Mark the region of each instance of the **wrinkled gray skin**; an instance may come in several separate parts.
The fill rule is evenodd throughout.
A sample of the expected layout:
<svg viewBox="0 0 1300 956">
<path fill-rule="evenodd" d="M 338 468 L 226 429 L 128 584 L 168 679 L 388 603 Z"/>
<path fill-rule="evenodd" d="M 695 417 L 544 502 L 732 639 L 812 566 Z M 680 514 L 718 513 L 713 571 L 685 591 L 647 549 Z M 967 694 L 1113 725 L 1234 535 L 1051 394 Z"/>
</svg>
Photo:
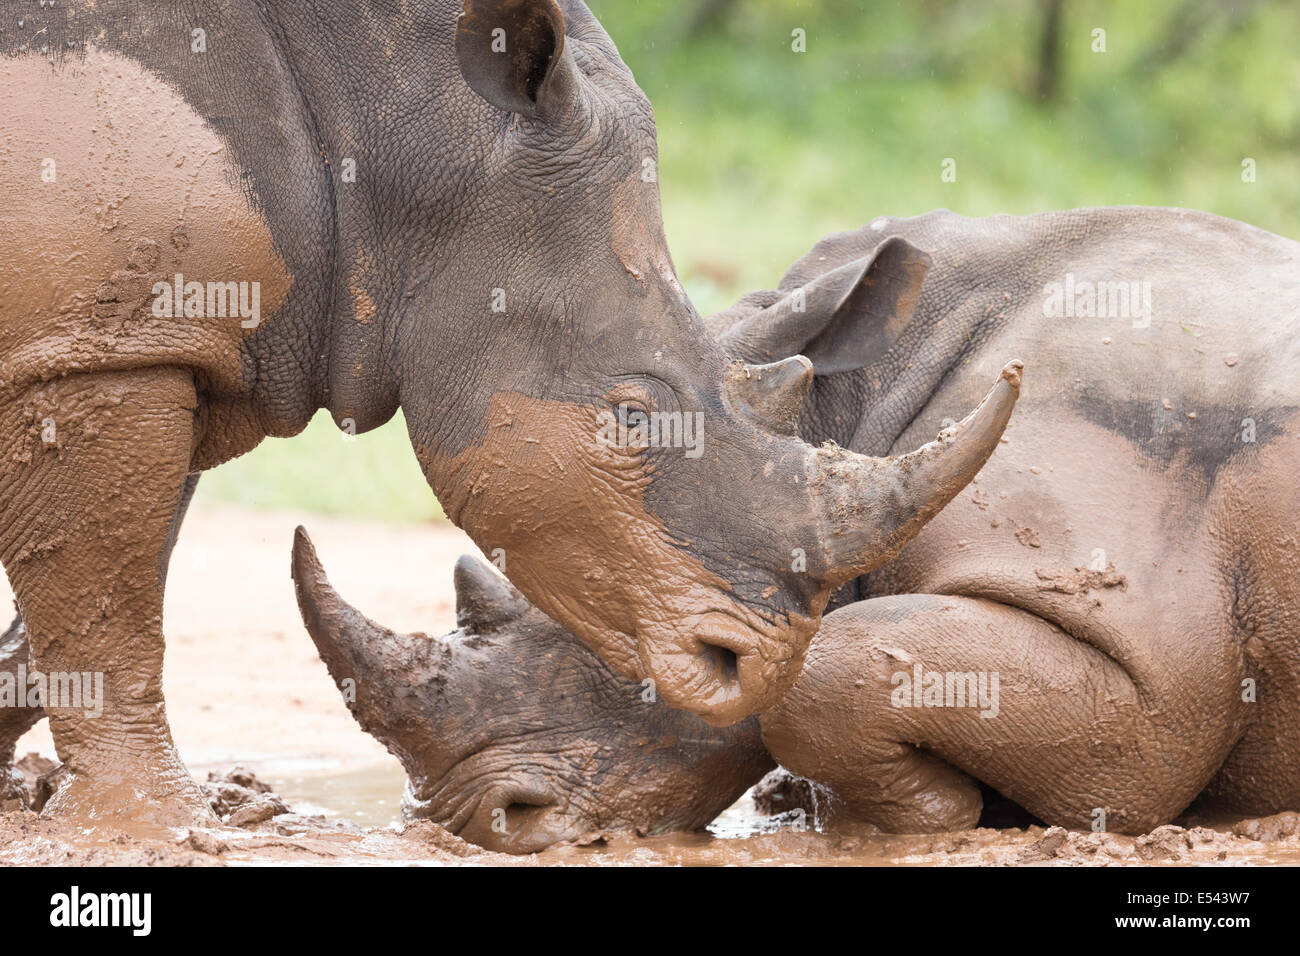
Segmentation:
<svg viewBox="0 0 1300 956">
<path fill-rule="evenodd" d="M 724 724 L 767 708 L 791 686 L 830 593 L 888 558 L 957 492 L 994 449 L 1015 399 L 1016 371 L 1009 369 L 968 426 L 896 463 L 806 446 L 786 426 L 812 375 L 803 358 L 769 369 L 729 367 L 678 283 L 661 228 L 653 112 L 605 32 L 580 0 L 482 0 L 157 3 L 73 0 L 47 6 L 0 0 L 0 69 L 24 116 L 4 127 L 4 145 L 34 159 L 0 169 L 0 192 L 30 197 L 41 144 L 73 129 L 56 181 L 43 185 L 68 228 L 55 249 L 35 240 L 21 218 L 0 222 L 0 250 L 20 281 L 0 305 L 6 362 L 0 364 L 0 550 L 42 670 L 104 672 L 108 720 L 68 711 L 50 714 L 56 747 L 73 774 L 49 809 L 91 819 L 212 822 L 172 743 L 162 695 L 162 555 L 185 477 L 246 452 L 268 435 L 295 435 L 321 407 L 353 432 L 377 427 L 402 407 L 416 456 L 449 516 L 486 550 L 504 549 L 510 579 L 626 677 L 652 677 L 662 698 Z M 151 288 L 180 271 L 191 281 L 259 281 L 268 292 L 260 324 L 158 315 Z M 601 444 L 601 417 L 702 413 L 702 454 Z M 190 165 L 171 158 L 172 141 L 149 125 L 151 97 L 196 152 Z M 233 189 L 224 208 L 185 220 L 198 181 L 206 198 Z M 243 262 L 237 275 L 195 273 Z M 57 442 L 42 437 L 45 419 L 58 423 Z M 238 215 L 242 235 L 222 231 Z"/>
<path fill-rule="evenodd" d="M 1295 426 L 1300 384 L 1296 305 L 1300 300 L 1300 245 L 1239 223 L 1182 210 L 1103 209 L 975 221 L 942 211 L 911 220 L 888 219 L 823 241 L 791 270 L 779 291 L 756 293 L 708 322 L 730 353 L 753 362 L 803 351 L 819 365 L 799 427 L 805 439 L 831 438 L 872 454 L 886 453 L 935 428 L 977 390 L 996 354 L 1011 349 L 1037 368 L 1003 446 L 974 482 L 885 568 L 846 587 L 825 619 L 794 689 L 760 719 L 764 741 L 776 761 L 831 790 L 837 815 L 904 832 L 967 828 L 977 822 L 981 780 L 1051 824 L 1139 833 L 1169 821 L 1201 793 L 1206 804 L 1235 812 L 1268 813 L 1300 806 L 1300 576 L 1300 449 Z M 900 241 L 924 249 L 933 262 L 910 321 L 881 320 L 849 298 L 821 295 L 822 284 L 906 251 Z M 1045 287 L 1069 273 L 1084 280 L 1152 282 L 1152 320 L 1044 318 Z M 980 707 L 894 707 L 893 695 L 918 662 L 924 671 L 999 675 L 996 716 L 982 717 Z M 502 736 L 486 751 L 524 775 L 547 754 Z M 557 705 L 544 686 L 512 683 L 512 713 L 538 715 Z M 615 753 L 652 732 L 624 718 L 599 724 Z M 611 787 L 575 796 L 557 776 L 548 791 L 558 807 L 619 800 Z M 440 765 L 442 786 L 466 788 L 472 776 L 449 761 Z M 407 731 L 428 742 L 444 738 L 435 712 Z M 610 684 L 597 709 L 635 694 L 636 686 Z M 434 798 L 420 810 L 444 821 L 450 809 Z M 360 626 L 341 640 L 380 643 Z M 790 308 L 795 289 L 804 289 L 805 312 Z M 1254 421 L 1254 442 L 1240 440 L 1245 419 Z M 518 682 L 506 665 L 493 680 Z M 717 810 L 731 794 L 713 794 Z"/>
</svg>

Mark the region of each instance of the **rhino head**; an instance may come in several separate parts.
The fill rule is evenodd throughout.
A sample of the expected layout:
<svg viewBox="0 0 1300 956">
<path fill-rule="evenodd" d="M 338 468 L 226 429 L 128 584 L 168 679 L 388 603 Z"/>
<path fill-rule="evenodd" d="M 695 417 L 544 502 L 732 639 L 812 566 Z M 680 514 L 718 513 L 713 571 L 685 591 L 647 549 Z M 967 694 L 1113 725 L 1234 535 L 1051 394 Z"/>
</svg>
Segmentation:
<svg viewBox="0 0 1300 956">
<path fill-rule="evenodd" d="M 535 852 L 560 841 L 583 841 L 621 830 L 646 834 L 703 827 L 772 767 L 754 717 L 721 729 L 655 699 L 645 686 L 623 678 L 476 557 L 462 557 L 455 569 L 458 629 L 444 637 L 394 633 L 371 622 L 340 598 L 330 585 L 304 530 L 297 530 L 292 568 L 300 608 L 314 642 L 358 723 L 399 758 L 409 777 L 403 804 L 405 817 L 430 819 L 484 848 L 511 853 Z"/>
<path fill-rule="evenodd" d="M 348 195 L 345 218 L 368 208 L 388 214 L 361 227 L 391 244 L 397 292 L 370 289 L 357 320 L 336 327 L 328 402 L 336 418 L 370 428 L 380 411 L 402 406 L 417 458 L 446 512 L 536 606 L 565 626 L 625 678 L 653 680 L 659 697 L 719 724 L 738 720 L 771 706 L 792 684 L 831 592 L 885 560 L 976 473 L 995 446 L 1016 397 L 1016 378 L 1009 371 L 974 417 L 940 442 L 899 460 L 866 458 L 801 442 L 791 426 L 812 378 L 811 363 L 797 354 L 769 363 L 735 363 L 709 335 L 678 280 L 663 234 L 656 169 L 657 147 L 653 112 L 603 29 L 578 0 L 468 0 L 427 76 L 412 69 L 392 95 L 353 122 L 363 129 L 399 114 L 413 132 L 431 130 L 460 147 L 434 149 L 422 134 L 399 157 L 361 157 L 373 174 Z"/>
<path fill-rule="evenodd" d="M 700 827 L 771 767 L 754 718 L 716 728 L 655 701 L 652 682 L 608 664 L 477 560 L 464 558 L 455 571 L 460 629 L 444 638 L 393 634 L 353 610 L 330 588 L 304 532 L 295 544 L 294 573 L 303 619 L 359 722 L 400 757 L 410 776 L 406 812 L 428 816 L 491 848 L 524 851 L 619 828 L 646 832 Z M 812 361 L 821 384 L 840 373 L 863 368 L 887 353 L 907 326 L 930 259 L 905 241 L 892 236 L 861 258 L 817 272 L 797 287 L 753 293 L 708 321 L 714 337 L 731 364 L 719 395 L 760 449 L 789 449 L 798 426 L 824 438 L 825 427 L 800 415 Z M 916 453 L 895 459 L 870 459 L 836 449 L 801 446 L 807 468 L 800 483 L 823 546 L 815 589 L 830 587 L 888 559 L 973 475 L 998 440 L 1019 388 L 1019 363 L 1010 364 L 977 412 Z M 695 487 L 694 509 L 677 512 L 678 526 L 707 529 L 701 544 L 711 544 L 741 572 L 740 586 L 762 566 L 762 543 L 778 546 L 798 523 L 783 524 L 762 499 L 749 497 L 755 486 Z M 701 657 L 719 636 L 692 617 L 672 618 L 683 605 L 664 600 L 657 624 L 674 625 Z M 726 685 L 736 671 L 715 660 L 702 677 Z M 853 397 L 833 410 L 855 423 L 864 410 L 860 397 Z M 551 536 L 538 541 L 540 560 L 549 547 L 553 564 L 568 560 Z M 800 650 L 772 686 L 797 678 Z M 798 574 L 755 579 L 783 581 L 797 595 L 802 578 Z M 751 521 L 728 527 L 722 522 L 743 507 Z M 760 599 L 781 592 L 769 583 Z"/>
</svg>

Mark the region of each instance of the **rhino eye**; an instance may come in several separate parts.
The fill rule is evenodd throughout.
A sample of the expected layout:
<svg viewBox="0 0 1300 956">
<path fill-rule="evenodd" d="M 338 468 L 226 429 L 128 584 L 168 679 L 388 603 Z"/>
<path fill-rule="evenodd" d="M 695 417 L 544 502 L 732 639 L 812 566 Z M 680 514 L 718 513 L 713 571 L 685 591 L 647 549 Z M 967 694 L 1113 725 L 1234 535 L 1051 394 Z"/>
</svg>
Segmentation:
<svg viewBox="0 0 1300 956">
<path fill-rule="evenodd" d="M 625 428 L 633 428 L 647 424 L 649 420 L 649 413 L 641 403 L 636 401 L 622 401 L 615 406 L 619 424 Z"/>
<path fill-rule="evenodd" d="M 633 374 L 618 377 L 613 382 L 606 394 L 606 400 L 615 406 L 624 405 L 645 411 L 670 412 L 677 409 L 679 404 L 676 394 L 667 383 L 656 377 L 646 374 Z"/>
</svg>

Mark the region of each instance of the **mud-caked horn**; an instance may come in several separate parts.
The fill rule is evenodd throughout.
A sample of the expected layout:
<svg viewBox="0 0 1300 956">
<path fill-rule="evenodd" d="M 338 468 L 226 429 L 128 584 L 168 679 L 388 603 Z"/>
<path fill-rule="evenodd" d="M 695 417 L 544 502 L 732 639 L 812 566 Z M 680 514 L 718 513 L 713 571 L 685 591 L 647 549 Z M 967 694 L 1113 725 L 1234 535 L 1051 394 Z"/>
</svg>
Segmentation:
<svg viewBox="0 0 1300 956">
<path fill-rule="evenodd" d="M 794 435 L 805 398 L 813 381 L 813 363 L 802 355 L 795 355 L 776 362 L 760 365 L 734 363 L 729 370 L 727 383 L 730 396 L 744 414 L 777 434 Z"/>
<path fill-rule="evenodd" d="M 330 584 L 307 532 L 299 526 L 295 533 L 291 570 L 300 611 L 308 631 L 348 707 L 362 728 L 384 743 L 405 764 L 422 744 L 418 730 L 431 720 L 431 696 L 427 690 L 440 684 L 445 649 L 438 640 L 422 634 L 399 634 L 377 624 L 346 603 Z"/>
<path fill-rule="evenodd" d="M 880 458 L 863 456 L 832 446 L 824 446 L 811 453 L 811 489 L 821 511 L 826 583 L 836 587 L 885 563 L 974 478 L 997 447 L 1019 394 L 1023 364 L 1015 360 L 1004 367 L 991 392 L 967 418 L 943 430 L 937 439 L 904 456 Z"/>
</svg>

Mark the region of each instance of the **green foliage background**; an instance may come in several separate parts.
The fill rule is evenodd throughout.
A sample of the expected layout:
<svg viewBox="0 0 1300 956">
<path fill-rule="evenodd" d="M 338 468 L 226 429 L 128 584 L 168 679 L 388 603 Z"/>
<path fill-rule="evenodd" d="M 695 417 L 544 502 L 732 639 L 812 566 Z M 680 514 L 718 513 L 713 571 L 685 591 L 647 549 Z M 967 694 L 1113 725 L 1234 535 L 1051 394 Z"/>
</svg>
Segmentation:
<svg viewBox="0 0 1300 956">
<path fill-rule="evenodd" d="M 1300 239 L 1300 2 L 1282 0 L 1063 0 L 1058 97 L 1045 105 L 1034 96 L 1044 5 L 1040 0 L 734 0 L 716 26 L 700 29 L 693 22 L 704 0 L 588 0 L 657 110 L 666 234 L 684 283 L 703 314 L 724 307 L 749 289 L 773 286 L 789 264 L 826 233 L 859 227 L 879 215 L 910 216 L 943 206 L 971 216 L 1114 204 L 1185 206 L 1207 210 Z M 265 441 L 256 451 L 204 477 L 199 494 L 257 506 L 293 507 L 397 520 L 434 519 L 441 514 L 415 463 L 401 418 L 348 444 L 323 411 L 298 439 Z M 807 53 L 792 53 L 792 30 L 806 30 Z M 941 182 L 941 162 L 956 159 L 957 181 Z M 1242 183 L 1242 160 L 1256 160 L 1257 182 Z M 1106 53 L 1093 52 L 1094 29 L 1105 29 Z"/>
</svg>

